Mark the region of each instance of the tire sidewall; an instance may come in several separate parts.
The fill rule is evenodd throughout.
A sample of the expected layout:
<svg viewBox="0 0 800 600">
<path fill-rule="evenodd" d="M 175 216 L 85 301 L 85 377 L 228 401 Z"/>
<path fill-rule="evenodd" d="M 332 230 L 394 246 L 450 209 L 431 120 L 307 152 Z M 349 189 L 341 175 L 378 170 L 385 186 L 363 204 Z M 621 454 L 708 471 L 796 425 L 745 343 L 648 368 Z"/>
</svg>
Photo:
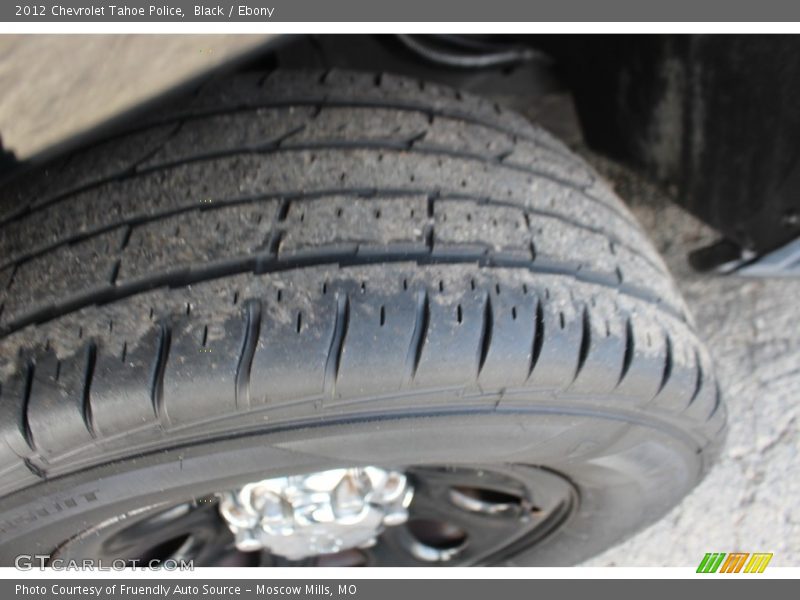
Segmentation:
<svg viewBox="0 0 800 600">
<path fill-rule="evenodd" d="M 132 458 L 70 474 L 26 489 L 0 500 L 0 528 L 5 529 L 0 547 L 0 564 L 11 566 L 19 554 L 50 554 L 61 543 L 85 529 L 144 506 L 170 505 L 217 491 L 236 488 L 246 481 L 345 466 L 372 464 L 383 466 L 424 465 L 526 465 L 546 467 L 571 481 L 578 495 L 577 508 L 564 524 L 547 539 L 509 559 L 508 564 L 523 566 L 553 566 L 580 562 L 662 516 L 701 479 L 706 462 L 693 441 L 665 423 L 626 420 L 619 415 L 585 416 L 538 411 L 532 407 L 501 412 L 420 415 L 411 417 L 384 416 L 353 417 L 336 424 L 297 427 L 199 443 Z"/>
</svg>

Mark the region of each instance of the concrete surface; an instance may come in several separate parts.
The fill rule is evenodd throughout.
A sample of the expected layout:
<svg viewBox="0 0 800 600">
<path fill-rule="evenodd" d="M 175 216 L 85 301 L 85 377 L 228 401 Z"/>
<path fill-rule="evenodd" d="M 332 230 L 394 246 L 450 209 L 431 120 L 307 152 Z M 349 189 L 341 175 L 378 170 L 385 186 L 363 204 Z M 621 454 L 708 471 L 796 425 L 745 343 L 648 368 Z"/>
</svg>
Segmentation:
<svg viewBox="0 0 800 600">
<path fill-rule="evenodd" d="M 715 358 L 730 413 L 730 434 L 721 462 L 692 494 L 662 521 L 623 544 L 588 562 L 592 566 L 695 566 L 707 551 L 774 552 L 773 565 L 800 566 L 800 417 L 800 280 L 793 281 L 717 278 L 693 274 L 686 262 L 686 251 L 715 239 L 712 232 L 668 200 L 663 193 L 620 167 L 584 152 L 631 206 L 665 256 L 696 317 L 701 332 Z M 261 40 L 240 36 L 75 36 L 0 36 L 0 128 L 9 144 L 26 155 L 104 115 L 133 104 L 160 87 Z M 551 128 L 573 144 L 580 138 L 572 107 L 556 98 L 541 98 L 527 105 L 535 120 L 555 122 Z M 132 70 L 114 70 L 103 59 L 112 52 Z M 36 84 L 44 81 L 63 92 L 52 96 L 36 92 Z M 49 47 L 49 56 L 63 55 L 56 63 L 43 60 L 42 48 Z M 101 93 L 92 92 L 97 77 L 105 77 Z M 153 79 L 141 90 L 142 73 Z M 62 116 L 58 118 L 52 108 L 63 103 Z M 33 126 L 16 122 L 20 114 Z M 82 70 L 70 68 L 82 63 Z"/>
<path fill-rule="evenodd" d="M 5 147 L 13 150 L 18 157 L 26 158 L 51 145 L 92 127 L 206 70 L 224 63 L 266 42 L 269 36 L 261 35 L 0 35 L 0 133 Z"/>
</svg>

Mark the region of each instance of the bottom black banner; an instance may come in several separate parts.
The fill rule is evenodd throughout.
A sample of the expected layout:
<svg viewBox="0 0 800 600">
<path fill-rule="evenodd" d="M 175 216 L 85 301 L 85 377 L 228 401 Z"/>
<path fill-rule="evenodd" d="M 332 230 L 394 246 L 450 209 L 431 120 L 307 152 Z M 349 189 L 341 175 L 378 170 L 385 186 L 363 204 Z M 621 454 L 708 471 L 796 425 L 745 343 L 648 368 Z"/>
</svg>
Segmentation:
<svg viewBox="0 0 800 600">
<path fill-rule="evenodd" d="M 267 598 L 290 598 L 294 600 L 317 600 L 328 598 L 343 600 L 419 600 L 425 598 L 492 599 L 503 600 L 522 599 L 529 600 L 536 597 L 601 599 L 627 597 L 651 600 L 686 600 L 708 598 L 709 593 L 725 596 L 726 600 L 752 599 L 755 594 L 789 595 L 791 589 L 796 589 L 796 582 L 792 580 L 721 577 L 713 579 L 656 580 L 652 579 L 604 579 L 600 580 L 506 579 L 475 580 L 471 579 L 341 579 L 329 580 L 307 579 L 270 580 L 266 579 L 208 580 L 191 579 L 183 580 L 150 579 L 137 581 L 106 579 L 84 580 L 73 579 L 57 580 L 3 580 L 0 584 L 0 597 L 36 600 L 153 600 L 177 600 L 191 598 L 257 600 Z"/>
</svg>

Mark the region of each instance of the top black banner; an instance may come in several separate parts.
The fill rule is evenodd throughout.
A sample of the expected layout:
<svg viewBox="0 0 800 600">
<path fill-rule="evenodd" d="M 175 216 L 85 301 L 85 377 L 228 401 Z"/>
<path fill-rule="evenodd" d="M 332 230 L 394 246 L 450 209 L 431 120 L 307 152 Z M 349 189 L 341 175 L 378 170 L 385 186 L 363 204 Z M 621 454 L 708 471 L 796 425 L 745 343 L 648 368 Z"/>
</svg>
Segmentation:
<svg viewBox="0 0 800 600">
<path fill-rule="evenodd" d="M 167 0 L 151 2 L 136 0 L 39 0 L 32 2 L 19 0 L 0 4 L 0 22 L 249 22 L 254 23 L 289 22 L 533 22 L 800 22 L 800 3 L 787 0 L 671 0 L 667 2 L 660 0 L 460 0 L 456 1 L 406 0 L 402 2 L 377 2 L 373 0 L 250 0 L 199 3 L 195 0 Z"/>
</svg>

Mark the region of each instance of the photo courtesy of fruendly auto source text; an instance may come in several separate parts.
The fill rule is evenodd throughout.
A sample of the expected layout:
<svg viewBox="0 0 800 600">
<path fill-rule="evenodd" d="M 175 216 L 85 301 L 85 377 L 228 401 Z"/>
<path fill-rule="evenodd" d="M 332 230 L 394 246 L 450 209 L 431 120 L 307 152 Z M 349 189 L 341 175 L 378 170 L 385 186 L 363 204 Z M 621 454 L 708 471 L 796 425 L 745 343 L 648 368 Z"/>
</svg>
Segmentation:
<svg viewBox="0 0 800 600">
<path fill-rule="evenodd" d="M 800 558 L 800 6 L 776 0 L 642 2 L 635 0 L 428 1 L 322 0 L 16 1 L 0 6 L 0 596 L 21 600 L 267 600 L 362 600 L 603 596 L 657 599 L 796 595 Z"/>
</svg>

